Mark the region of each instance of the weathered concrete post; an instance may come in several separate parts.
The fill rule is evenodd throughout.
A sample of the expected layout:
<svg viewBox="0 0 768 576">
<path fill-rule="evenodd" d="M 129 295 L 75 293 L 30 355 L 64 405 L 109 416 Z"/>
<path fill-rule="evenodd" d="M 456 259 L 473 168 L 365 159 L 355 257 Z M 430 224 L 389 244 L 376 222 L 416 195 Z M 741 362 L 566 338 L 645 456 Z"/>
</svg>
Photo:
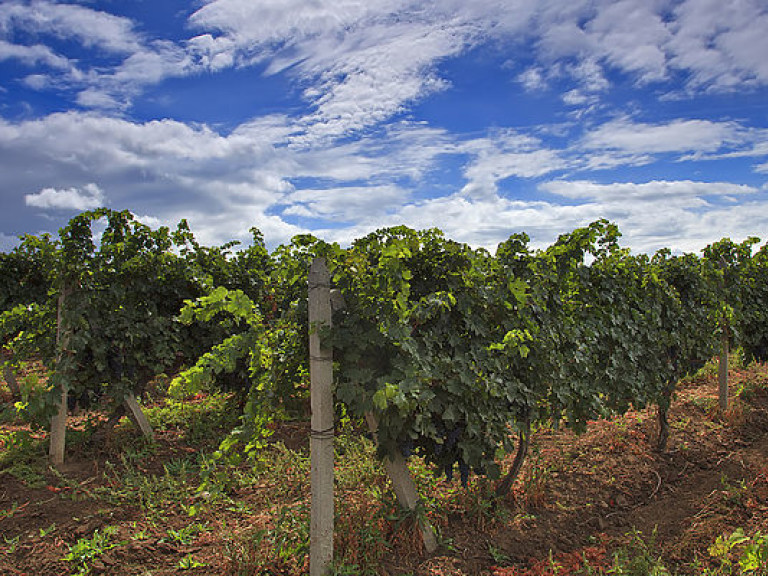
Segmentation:
<svg viewBox="0 0 768 576">
<path fill-rule="evenodd" d="M 721 336 L 721 348 L 719 362 L 718 383 L 719 381 L 719 410 L 724 414 L 728 408 L 728 392 L 729 384 L 728 380 L 729 360 L 729 339 L 727 323 L 723 322 L 723 333 Z"/>
<path fill-rule="evenodd" d="M 61 466 L 64 462 L 66 435 L 66 426 L 68 414 L 68 386 L 65 380 L 61 385 L 60 394 L 57 412 L 52 416 L 49 443 L 49 459 L 51 464 L 55 466 Z M 68 330 L 64 323 L 64 310 L 69 289 L 64 285 L 58 298 L 56 342 L 57 348 L 57 371 L 66 351 L 68 340 Z"/>
<path fill-rule="evenodd" d="M 329 571 L 333 558 L 334 512 L 334 404 L 332 386 L 333 375 L 332 362 L 332 349 L 321 346 L 319 328 L 331 325 L 330 275 L 324 260 L 318 258 L 312 262 L 309 273 L 309 304 L 308 309 L 310 330 L 309 343 L 311 398 L 311 431 L 310 442 L 311 464 L 311 512 L 310 535 L 310 576 L 325 576 Z"/>
</svg>

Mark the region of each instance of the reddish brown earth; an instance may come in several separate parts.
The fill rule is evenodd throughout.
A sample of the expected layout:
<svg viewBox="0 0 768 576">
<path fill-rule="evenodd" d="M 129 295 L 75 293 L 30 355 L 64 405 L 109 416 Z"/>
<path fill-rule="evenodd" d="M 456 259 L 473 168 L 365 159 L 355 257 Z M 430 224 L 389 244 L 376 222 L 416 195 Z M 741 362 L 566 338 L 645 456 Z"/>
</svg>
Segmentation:
<svg viewBox="0 0 768 576">
<path fill-rule="evenodd" d="M 566 431 L 539 430 L 534 436 L 532 450 L 511 495 L 492 509 L 481 495 L 493 487 L 487 482 L 473 479 L 465 492 L 442 482 L 437 495 L 443 498 L 440 512 L 432 516 L 444 543 L 436 554 L 424 555 L 416 533 L 400 526 L 384 527 L 391 537 L 390 548 L 376 569 L 377 574 L 536 576 L 553 574 L 549 557 L 561 565 L 560 575 L 572 574 L 584 555 L 594 566 L 608 566 L 613 551 L 632 541 L 631 533 L 638 529 L 647 540 L 655 533 L 655 553 L 662 556 L 667 566 L 685 574 L 693 574 L 692 562 L 713 563 L 707 550 L 717 537 L 742 527 L 747 534 L 768 533 L 768 369 L 761 367 L 731 373 L 734 391 L 746 382 L 752 393 L 736 400 L 727 415 L 716 413 L 716 383 L 712 377 L 681 385 L 670 413 L 671 433 L 668 449 L 662 454 L 653 449 L 657 432 L 654 408 L 632 412 L 617 420 L 593 422 L 581 437 Z M 91 563 L 92 574 L 127 575 L 239 574 L 232 555 L 249 553 L 246 547 L 237 548 L 235 536 L 252 526 L 268 526 L 270 486 L 254 486 L 237 494 L 239 501 L 261 512 L 244 513 L 220 507 L 205 509 L 192 520 L 180 504 L 162 511 L 163 525 L 157 525 L 138 504 L 120 506 L 95 495 L 96 487 L 119 483 L 106 462 L 119 462 L 119 446 L 68 452 L 68 462 L 58 475 L 48 470 L 40 487 L 30 487 L 13 475 L 0 472 L 0 575 L 58 576 L 72 573 L 71 565 L 62 559 L 73 543 L 108 525 L 117 527 L 116 546 Z M 158 435 L 158 449 L 141 464 L 148 474 L 162 472 L 164 463 L 197 450 L 172 430 Z M 374 514 L 378 504 L 349 493 L 339 503 L 341 516 Z M 277 430 L 276 437 L 297 448 L 306 445 L 306 424 L 285 424 Z M 194 521 L 209 526 L 185 544 L 167 539 L 168 528 L 181 529 Z M 285 562 L 275 562 L 249 574 L 291 574 L 298 570 Z M 305 498 L 308 479 L 288 478 L 285 485 L 296 487 L 282 498 Z M 337 534 L 338 549 L 346 551 L 360 545 L 355 534 Z M 178 564 L 188 554 L 204 567 L 182 569 Z"/>
</svg>

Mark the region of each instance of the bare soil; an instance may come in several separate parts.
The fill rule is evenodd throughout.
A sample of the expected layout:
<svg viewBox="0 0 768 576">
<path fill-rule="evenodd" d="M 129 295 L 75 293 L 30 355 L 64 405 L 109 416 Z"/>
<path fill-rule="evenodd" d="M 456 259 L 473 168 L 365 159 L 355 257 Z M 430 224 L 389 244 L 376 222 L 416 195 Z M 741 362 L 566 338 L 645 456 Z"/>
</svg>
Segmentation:
<svg viewBox="0 0 768 576">
<path fill-rule="evenodd" d="M 717 413 L 715 377 L 705 377 L 680 385 L 670 413 L 671 433 L 667 450 L 661 454 L 654 449 L 657 433 L 656 414 L 653 408 L 630 412 L 621 418 L 591 422 L 585 434 L 577 436 L 568 431 L 538 430 L 532 440 L 532 449 L 511 494 L 503 501 L 479 510 L 492 484 L 475 478 L 464 493 L 445 483 L 445 495 L 450 501 L 430 518 L 440 532 L 442 547 L 433 555 L 424 554 L 415 531 L 406 537 L 393 528 L 389 550 L 377 568 L 378 574 L 534 576 L 553 574 L 552 562 L 559 562 L 563 576 L 586 556 L 594 566 L 608 566 L 613 551 L 632 542 L 636 531 L 655 543 L 654 552 L 679 574 L 694 574 L 693 563 L 712 564 L 708 549 L 718 537 L 742 527 L 747 534 L 768 533 L 768 371 L 763 367 L 731 372 L 731 389 L 748 388 L 725 415 Z M 163 526 L 148 516 L 140 503 L 119 505 L 94 495 L 117 480 L 108 470 L 118 470 L 120 447 L 111 445 L 67 452 L 67 465 L 57 473 L 49 469 L 38 482 L 23 482 L 18 474 L 0 472 L 0 575 L 59 576 L 74 572 L 64 557 L 74 543 L 107 526 L 117 526 L 116 545 L 90 563 L 91 574 L 127 575 L 239 574 L 232 562 L 233 536 L 263 522 L 270 486 L 254 486 L 237 496 L 254 511 L 249 515 L 235 509 L 205 508 L 194 518 L 179 504 L 162 511 Z M 147 474 L 162 472 L 164 464 L 199 449 L 171 430 L 158 435 L 155 453 L 143 463 Z M 275 437 L 296 449 L 306 449 L 307 427 L 303 422 L 279 426 Z M 185 543 L 167 538 L 169 527 L 181 529 L 193 522 L 210 527 Z M 341 516 L 375 506 L 350 499 L 339 503 Z M 275 563 L 253 574 L 290 574 L 285 564 Z M 185 557 L 193 558 L 204 566 L 180 566 Z M 339 534 L 340 546 L 349 546 L 350 534 Z M 306 498 L 307 490 L 302 488 L 290 498 Z"/>
</svg>

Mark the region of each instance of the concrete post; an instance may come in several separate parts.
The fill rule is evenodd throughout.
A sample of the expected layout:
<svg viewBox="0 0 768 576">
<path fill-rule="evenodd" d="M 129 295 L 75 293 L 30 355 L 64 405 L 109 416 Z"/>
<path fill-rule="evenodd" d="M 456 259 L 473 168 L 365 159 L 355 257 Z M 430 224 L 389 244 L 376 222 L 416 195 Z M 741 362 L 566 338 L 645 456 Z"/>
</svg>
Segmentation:
<svg viewBox="0 0 768 576">
<path fill-rule="evenodd" d="M 309 273 L 309 320 L 310 330 L 309 343 L 311 398 L 311 433 L 310 440 L 311 474 L 310 572 L 310 576 L 327 576 L 333 560 L 334 512 L 334 403 L 332 387 L 333 374 L 331 349 L 321 346 L 319 328 L 331 325 L 330 275 L 324 260 L 318 258 L 312 262 Z"/>
</svg>

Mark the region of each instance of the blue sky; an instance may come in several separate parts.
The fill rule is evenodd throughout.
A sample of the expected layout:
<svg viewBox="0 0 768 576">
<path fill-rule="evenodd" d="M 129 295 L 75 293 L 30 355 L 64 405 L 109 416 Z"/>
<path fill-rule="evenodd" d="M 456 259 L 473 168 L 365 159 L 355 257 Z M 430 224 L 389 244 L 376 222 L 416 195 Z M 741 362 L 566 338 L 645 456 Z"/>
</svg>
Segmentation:
<svg viewBox="0 0 768 576">
<path fill-rule="evenodd" d="M 602 217 L 618 223 L 630 248 L 647 253 L 663 247 L 692 252 L 719 238 L 768 237 L 768 2 L 764 0 L 239 0 L 83 0 L 78 2 L 3 0 L 0 11 L 0 249 L 10 249 L 19 234 L 55 232 L 80 210 L 103 206 L 130 210 L 150 225 L 172 225 L 185 217 L 200 240 L 211 245 L 249 237 L 249 227 L 259 227 L 272 247 L 304 231 L 344 244 L 382 226 L 440 227 L 452 239 L 491 249 L 514 232 L 527 231 L 535 246 L 546 246 L 560 234 Z"/>
</svg>

